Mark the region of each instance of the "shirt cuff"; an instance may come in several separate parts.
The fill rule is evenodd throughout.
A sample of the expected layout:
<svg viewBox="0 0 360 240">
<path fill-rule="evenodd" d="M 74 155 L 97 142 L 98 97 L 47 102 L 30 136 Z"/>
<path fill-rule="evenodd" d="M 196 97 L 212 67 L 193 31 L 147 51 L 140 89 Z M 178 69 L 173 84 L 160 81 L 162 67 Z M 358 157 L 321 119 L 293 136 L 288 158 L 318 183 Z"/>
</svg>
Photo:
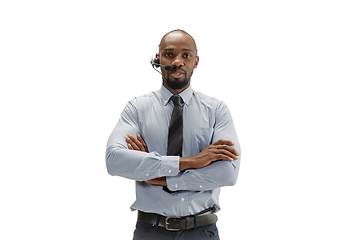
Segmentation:
<svg viewBox="0 0 360 240">
<path fill-rule="evenodd" d="M 186 189 L 186 184 L 183 177 L 182 178 L 183 173 L 181 173 L 176 176 L 172 177 L 168 177 L 166 178 L 167 184 L 167 188 L 171 191 L 187 190 Z"/>
<path fill-rule="evenodd" d="M 178 156 L 162 156 L 161 163 L 161 176 L 175 176 L 179 174 L 179 169 L 180 157 Z"/>
</svg>

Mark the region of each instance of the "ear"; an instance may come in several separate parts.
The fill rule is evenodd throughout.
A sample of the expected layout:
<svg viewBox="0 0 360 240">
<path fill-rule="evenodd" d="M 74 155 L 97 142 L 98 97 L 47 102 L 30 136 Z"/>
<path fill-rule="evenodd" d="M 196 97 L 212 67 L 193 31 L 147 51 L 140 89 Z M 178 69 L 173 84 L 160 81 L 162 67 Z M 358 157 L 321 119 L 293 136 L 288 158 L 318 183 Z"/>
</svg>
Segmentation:
<svg viewBox="0 0 360 240">
<path fill-rule="evenodd" d="M 199 59 L 199 56 L 196 56 L 195 63 L 194 69 L 195 68 L 198 66 Z"/>
</svg>

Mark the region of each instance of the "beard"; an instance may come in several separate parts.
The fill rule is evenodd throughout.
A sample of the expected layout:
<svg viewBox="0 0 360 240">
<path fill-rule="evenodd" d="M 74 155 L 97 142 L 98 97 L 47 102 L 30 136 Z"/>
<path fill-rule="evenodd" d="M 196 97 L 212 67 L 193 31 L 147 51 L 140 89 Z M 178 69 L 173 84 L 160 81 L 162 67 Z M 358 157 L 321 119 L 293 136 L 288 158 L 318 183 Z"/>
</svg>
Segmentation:
<svg viewBox="0 0 360 240">
<path fill-rule="evenodd" d="M 185 78 L 184 80 L 171 80 L 168 78 L 164 78 L 166 79 L 163 79 L 167 86 L 172 89 L 177 90 L 181 89 L 187 86 L 189 82 L 189 79 Z"/>
<path fill-rule="evenodd" d="M 190 81 L 190 77 L 192 74 L 189 76 L 185 71 L 184 74 L 185 76 L 183 80 L 178 79 L 174 80 L 170 80 L 170 72 L 167 72 L 166 76 L 163 76 L 163 80 L 168 87 L 175 90 L 179 90 L 182 89 L 188 85 Z"/>
</svg>

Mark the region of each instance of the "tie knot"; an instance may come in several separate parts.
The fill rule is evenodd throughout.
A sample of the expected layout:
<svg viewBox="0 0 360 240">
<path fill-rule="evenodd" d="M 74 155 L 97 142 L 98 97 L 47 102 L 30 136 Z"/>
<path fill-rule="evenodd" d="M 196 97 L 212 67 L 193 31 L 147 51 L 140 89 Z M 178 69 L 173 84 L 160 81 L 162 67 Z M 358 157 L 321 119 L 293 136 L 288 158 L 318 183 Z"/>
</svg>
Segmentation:
<svg viewBox="0 0 360 240">
<path fill-rule="evenodd" d="M 172 102 L 173 100 L 174 106 L 181 106 L 181 97 L 176 96 L 172 96 L 171 98 Z"/>
</svg>

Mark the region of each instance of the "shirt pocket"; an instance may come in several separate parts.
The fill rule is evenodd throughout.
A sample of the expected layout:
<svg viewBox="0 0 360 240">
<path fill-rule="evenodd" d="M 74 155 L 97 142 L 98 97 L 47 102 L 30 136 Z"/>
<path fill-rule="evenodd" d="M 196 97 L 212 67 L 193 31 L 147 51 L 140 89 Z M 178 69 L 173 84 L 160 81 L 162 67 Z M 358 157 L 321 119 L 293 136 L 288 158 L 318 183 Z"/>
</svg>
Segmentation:
<svg viewBox="0 0 360 240">
<path fill-rule="evenodd" d="M 193 156 L 199 153 L 211 144 L 214 129 L 213 128 L 209 128 L 193 127 L 192 130 L 192 152 Z"/>
</svg>

